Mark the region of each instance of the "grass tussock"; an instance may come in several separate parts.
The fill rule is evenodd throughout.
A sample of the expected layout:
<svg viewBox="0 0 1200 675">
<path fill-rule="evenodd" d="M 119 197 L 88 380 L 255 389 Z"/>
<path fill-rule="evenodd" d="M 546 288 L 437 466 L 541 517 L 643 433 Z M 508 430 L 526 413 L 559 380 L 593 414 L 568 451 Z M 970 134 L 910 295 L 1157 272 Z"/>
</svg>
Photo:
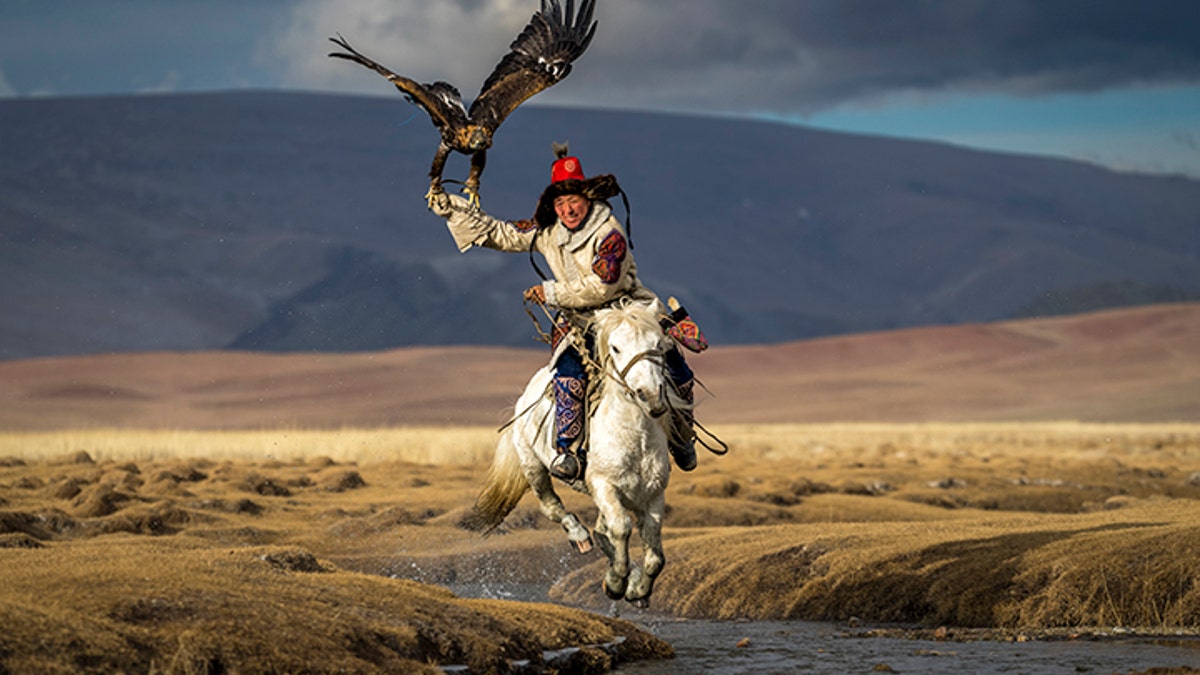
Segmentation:
<svg viewBox="0 0 1200 675">
<path fill-rule="evenodd" d="M 627 633 L 663 654 L 665 647 L 621 622 L 565 608 L 544 608 L 529 604 L 463 600 L 442 589 L 418 583 L 342 571 L 295 547 L 210 548 L 185 539 L 161 540 L 133 547 L 126 541 L 115 539 L 103 543 L 63 544 L 24 553 L 24 566 L 6 565 L 0 573 L 7 588 L 23 589 L 7 594 L 0 610 L 6 629 L 0 640 L 0 653 L 9 672 L 315 672 L 440 672 L 434 664 L 464 664 L 474 672 L 505 672 L 512 660 L 541 660 L 543 650 L 582 644 L 603 644 Z"/>
<path fill-rule="evenodd" d="M 7 672 L 439 672 L 437 664 L 465 664 L 474 672 L 506 672 L 511 661 L 540 660 L 545 650 L 622 642 L 608 651 L 592 650 L 577 658 L 606 661 L 670 656 L 669 646 L 625 622 L 553 605 L 463 599 L 426 581 L 451 581 L 456 570 L 421 558 L 448 555 L 482 580 L 496 573 L 495 565 L 518 564 L 518 556 L 480 554 L 473 535 L 453 526 L 471 497 L 472 470 L 395 462 L 361 466 L 320 458 L 287 462 L 184 459 L 157 461 L 100 461 L 73 454 L 64 461 L 10 461 L 0 468 L 0 590 L 0 670 Z"/>
<path fill-rule="evenodd" d="M 715 528 L 670 539 L 671 564 L 661 578 L 655 600 L 688 617 L 847 621 L 853 616 L 873 622 L 1030 630 L 1064 627 L 1135 627 L 1153 631 L 1200 630 L 1200 572 L 1193 564 L 1200 539 L 1193 526 L 1200 511 L 1195 505 L 1169 501 L 1104 513 L 1041 516 L 986 513 L 960 520 L 789 525 L 747 528 Z M 588 594 L 578 589 L 598 570 L 586 568 L 574 572 L 556 587 L 567 601 L 587 603 Z"/>
</svg>

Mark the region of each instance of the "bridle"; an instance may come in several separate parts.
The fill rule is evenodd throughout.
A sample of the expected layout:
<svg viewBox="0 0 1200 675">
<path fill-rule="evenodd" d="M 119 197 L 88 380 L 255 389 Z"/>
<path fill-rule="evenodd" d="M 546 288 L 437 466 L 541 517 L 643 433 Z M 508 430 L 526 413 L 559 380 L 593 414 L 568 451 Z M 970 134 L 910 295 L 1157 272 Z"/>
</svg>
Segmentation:
<svg viewBox="0 0 1200 675">
<path fill-rule="evenodd" d="M 630 370 L 638 363 L 643 360 L 650 360 L 660 367 L 665 369 L 665 351 L 661 349 L 649 349 L 637 354 L 629 360 L 623 368 L 615 374 L 615 379 L 620 382 L 629 390 L 628 384 L 624 382 Z"/>
<path fill-rule="evenodd" d="M 627 376 L 634 366 L 643 361 L 649 361 L 659 368 L 665 375 L 666 368 L 665 351 L 660 348 L 651 348 L 635 354 L 621 369 L 615 370 L 601 363 L 601 370 L 607 378 L 618 384 L 627 395 L 637 404 L 642 407 L 649 416 L 656 419 L 660 417 L 670 410 L 670 402 L 665 402 L 661 409 L 649 409 L 643 405 L 649 402 L 644 395 L 640 394 L 627 383 Z M 611 356 L 606 356 L 606 364 L 611 364 Z"/>
</svg>

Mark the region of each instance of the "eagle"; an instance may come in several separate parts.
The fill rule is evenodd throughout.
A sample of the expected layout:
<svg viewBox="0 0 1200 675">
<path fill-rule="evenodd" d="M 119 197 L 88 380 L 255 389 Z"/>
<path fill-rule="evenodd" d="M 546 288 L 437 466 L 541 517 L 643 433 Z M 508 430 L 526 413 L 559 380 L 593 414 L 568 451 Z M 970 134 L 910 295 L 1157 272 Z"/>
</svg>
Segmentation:
<svg viewBox="0 0 1200 675">
<path fill-rule="evenodd" d="M 599 22 L 593 21 L 594 0 L 583 0 L 576 14 L 573 0 L 566 0 L 565 12 L 558 0 L 541 0 L 541 8 L 511 44 L 509 53 L 504 56 L 484 83 L 468 111 L 463 103 L 459 91 L 451 84 L 441 81 L 423 84 L 397 74 L 358 52 L 340 34 L 330 40 L 343 48 L 345 52 L 332 52 L 328 56 L 353 61 L 377 72 L 391 82 L 411 102 L 425 111 L 439 131 L 441 139 L 430 169 L 430 190 L 425 197 L 431 202 L 440 192 L 445 163 L 452 150 L 471 156 L 470 171 L 463 190 L 475 207 L 479 206 L 479 184 L 494 133 L 508 115 L 526 100 L 565 78 L 571 71 L 571 64 L 584 53 L 591 41 Z"/>
</svg>

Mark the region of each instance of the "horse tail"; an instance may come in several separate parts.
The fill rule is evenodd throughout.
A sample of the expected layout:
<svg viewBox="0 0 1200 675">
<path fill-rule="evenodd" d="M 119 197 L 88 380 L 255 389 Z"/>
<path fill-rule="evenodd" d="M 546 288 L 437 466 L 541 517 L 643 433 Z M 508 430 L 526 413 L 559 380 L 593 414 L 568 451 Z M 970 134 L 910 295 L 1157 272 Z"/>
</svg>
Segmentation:
<svg viewBox="0 0 1200 675">
<path fill-rule="evenodd" d="M 486 536 L 495 530 L 509 513 L 513 510 L 530 487 L 521 467 L 517 451 L 512 439 L 511 430 L 502 435 L 498 443 L 494 459 L 485 479 L 483 487 L 470 513 L 466 515 L 460 523 L 464 529 L 481 532 Z"/>
</svg>

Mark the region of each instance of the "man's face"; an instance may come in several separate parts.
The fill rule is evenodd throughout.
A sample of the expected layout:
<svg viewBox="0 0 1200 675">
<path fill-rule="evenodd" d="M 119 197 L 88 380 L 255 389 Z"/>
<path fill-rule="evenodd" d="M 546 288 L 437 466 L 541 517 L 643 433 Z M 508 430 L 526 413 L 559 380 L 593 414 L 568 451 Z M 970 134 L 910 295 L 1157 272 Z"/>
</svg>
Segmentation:
<svg viewBox="0 0 1200 675">
<path fill-rule="evenodd" d="M 590 201 L 581 195 L 575 194 L 557 196 L 554 202 L 554 208 L 559 218 L 567 229 L 573 231 L 579 228 L 586 217 L 590 208 Z"/>
</svg>

